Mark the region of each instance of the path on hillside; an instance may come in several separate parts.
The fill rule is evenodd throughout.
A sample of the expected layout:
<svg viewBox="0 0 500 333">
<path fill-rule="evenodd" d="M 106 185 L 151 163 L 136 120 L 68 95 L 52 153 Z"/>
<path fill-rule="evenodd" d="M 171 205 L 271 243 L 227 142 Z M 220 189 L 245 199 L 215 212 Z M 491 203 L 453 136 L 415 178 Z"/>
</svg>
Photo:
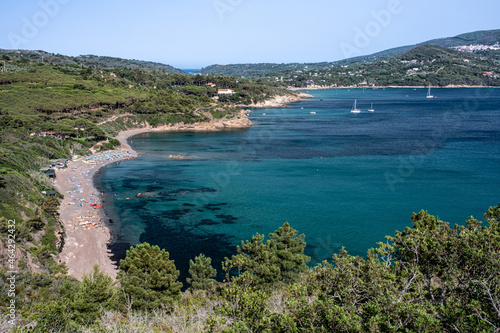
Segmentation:
<svg viewBox="0 0 500 333">
<path fill-rule="evenodd" d="M 99 123 L 96 124 L 98 125 L 102 125 L 106 123 L 110 122 L 122 117 L 129 116 L 133 116 L 133 114 L 131 113 L 124 113 L 126 114 L 114 115 L 107 119 Z"/>
</svg>

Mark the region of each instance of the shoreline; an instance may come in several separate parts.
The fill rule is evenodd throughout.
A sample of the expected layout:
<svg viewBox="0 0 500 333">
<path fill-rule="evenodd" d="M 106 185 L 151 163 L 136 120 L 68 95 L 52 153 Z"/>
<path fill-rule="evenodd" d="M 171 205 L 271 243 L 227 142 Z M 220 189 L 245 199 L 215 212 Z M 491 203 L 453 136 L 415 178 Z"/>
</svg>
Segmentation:
<svg viewBox="0 0 500 333">
<path fill-rule="evenodd" d="M 112 234 L 109 225 L 109 219 L 106 215 L 103 202 L 103 193 L 99 192 L 95 186 L 94 177 L 101 168 L 109 164 L 123 161 L 140 156 L 128 143 L 128 139 L 136 135 L 149 132 L 210 132 L 235 128 L 248 128 L 254 125 L 246 115 L 244 110 L 241 110 L 239 115 L 230 119 L 214 119 L 208 122 L 202 122 L 190 124 L 179 123 L 179 124 L 154 127 L 147 125 L 143 127 L 120 131 L 115 138 L 120 141 L 121 147 L 115 150 L 92 154 L 90 158 L 104 157 L 101 163 L 91 164 L 83 157 L 75 161 L 69 161 L 66 168 L 57 170 L 53 186 L 64 196 L 60 203 L 59 214 L 59 219 L 63 227 L 63 247 L 59 254 L 60 262 L 65 262 L 68 269 L 68 274 L 80 280 L 84 274 L 89 274 L 96 262 L 102 271 L 116 280 L 118 269 L 118 263 L 113 260 L 113 255 L 109 248 L 112 238 Z M 104 158 L 112 154 L 118 157 Z"/>
<path fill-rule="evenodd" d="M 68 274 L 80 280 L 84 274 L 88 274 L 95 263 L 99 264 L 101 270 L 116 280 L 117 268 L 117 263 L 114 262 L 112 253 L 108 249 L 112 236 L 107 218 L 102 207 L 90 206 L 91 203 L 102 206 L 102 195 L 96 188 L 94 184 L 94 176 L 101 168 L 109 164 L 138 157 L 137 153 L 128 145 L 126 138 L 130 135 L 141 132 L 137 129 L 136 131 L 119 132 L 121 148 L 106 152 L 90 155 L 96 157 L 112 152 L 125 153 L 123 157 L 106 160 L 98 164 L 87 164 L 84 158 L 69 162 L 67 168 L 56 170 L 55 188 L 65 197 L 61 200 L 59 212 L 64 231 L 63 247 L 59 255 L 60 260 L 66 263 Z"/>
</svg>

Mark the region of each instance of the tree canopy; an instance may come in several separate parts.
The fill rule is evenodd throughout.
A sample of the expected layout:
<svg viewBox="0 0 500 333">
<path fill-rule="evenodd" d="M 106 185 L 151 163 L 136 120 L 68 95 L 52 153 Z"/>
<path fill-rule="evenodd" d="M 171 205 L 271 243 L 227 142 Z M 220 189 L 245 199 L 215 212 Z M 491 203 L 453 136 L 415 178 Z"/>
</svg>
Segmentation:
<svg viewBox="0 0 500 333">
<path fill-rule="evenodd" d="M 175 266 L 174 261 L 169 259 L 169 253 L 157 246 L 152 246 L 146 242 L 130 248 L 127 252 L 125 259 L 120 261 L 120 271 L 118 274 L 118 279 L 125 293 L 130 296 L 133 307 L 137 309 L 152 309 L 157 308 L 163 305 L 168 305 L 181 297 L 180 291 L 182 287 L 182 283 L 178 281 L 179 273 Z"/>
</svg>

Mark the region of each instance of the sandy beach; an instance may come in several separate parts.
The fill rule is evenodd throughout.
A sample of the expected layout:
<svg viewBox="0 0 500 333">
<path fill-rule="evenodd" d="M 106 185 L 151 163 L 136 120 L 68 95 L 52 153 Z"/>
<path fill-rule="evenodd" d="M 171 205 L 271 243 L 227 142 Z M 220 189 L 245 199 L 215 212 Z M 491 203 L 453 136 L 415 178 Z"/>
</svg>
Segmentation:
<svg viewBox="0 0 500 333">
<path fill-rule="evenodd" d="M 111 254 L 108 249 L 108 245 L 111 240 L 111 234 L 108 228 L 101 202 L 102 194 L 94 188 L 93 178 L 98 169 L 108 164 L 137 157 L 137 153 L 128 145 L 127 138 L 146 131 L 149 129 L 137 129 L 122 132 L 116 137 L 121 143 L 121 149 L 94 154 L 88 161 L 84 158 L 69 162 L 67 168 L 57 170 L 56 174 L 55 187 L 64 197 L 60 206 L 60 217 L 65 229 L 64 246 L 59 256 L 66 264 L 68 268 L 68 274 L 80 280 L 84 274 L 89 273 L 95 263 L 99 264 L 100 268 L 111 277 L 116 278 L 117 268 L 116 263 L 112 259 Z"/>
<path fill-rule="evenodd" d="M 190 131 L 196 132 L 221 130 L 225 128 L 247 128 L 253 125 L 242 109 L 239 116 L 229 119 L 215 119 L 209 122 L 190 124 L 179 124 L 154 128 L 148 127 L 122 131 L 115 137 L 121 142 L 121 149 L 99 153 L 73 161 L 69 161 L 67 167 L 56 171 L 56 179 L 53 186 L 64 196 L 60 206 L 60 217 L 65 229 L 63 248 L 59 255 L 60 259 L 68 266 L 68 274 L 76 278 L 80 279 L 91 271 L 94 263 L 98 263 L 101 269 L 115 280 L 117 275 L 117 263 L 112 259 L 112 255 L 108 247 L 112 237 L 102 206 L 102 194 L 94 187 L 93 178 L 96 172 L 105 165 L 138 157 L 137 153 L 128 144 L 127 139 L 135 135 L 147 132 Z"/>
</svg>

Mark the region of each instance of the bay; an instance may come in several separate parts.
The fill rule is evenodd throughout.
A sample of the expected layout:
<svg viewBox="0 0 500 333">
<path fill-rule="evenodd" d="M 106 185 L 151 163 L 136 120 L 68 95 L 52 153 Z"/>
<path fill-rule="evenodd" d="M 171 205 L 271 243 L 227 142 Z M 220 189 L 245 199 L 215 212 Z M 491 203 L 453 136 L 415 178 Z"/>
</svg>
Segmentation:
<svg viewBox="0 0 500 333">
<path fill-rule="evenodd" d="M 470 214 L 480 219 L 489 206 L 498 204 L 500 197 L 500 89 L 432 89 L 436 99 L 425 99 L 426 89 L 339 89 L 312 91 L 314 98 L 282 109 L 254 109 L 249 118 L 257 125 L 249 129 L 206 133 L 144 133 L 130 139 L 132 146 L 143 155 L 138 159 L 109 165 L 101 169 L 95 178 L 96 185 L 104 192 L 105 208 L 112 221 L 110 225 L 113 235 L 111 247 L 116 259 L 124 258 L 126 249 L 141 242 L 149 242 L 167 250 L 181 272 L 181 281 L 186 278 L 190 260 L 202 253 L 212 258 L 214 267 L 220 271 L 220 261 L 236 252 L 236 245 L 258 233 L 268 235 L 286 222 L 306 235 L 306 253 L 312 257 L 311 265 L 329 259 L 344 246 L 350 254 L 363 256 L 386 236 L 411 225 L 410 214 L 424 209 L 453 224 L 464 224 Z M 362 113 L 353 115 L 350 111 L 355 98 Z M 168 155 L 184 155 L 189 158 L 180 160 L 170 159 Z M 367 112 L 372 102 L 375 112 Z M 147 194 L 142 198 L 135 197 L 137 193 Z"/>
</svg>

